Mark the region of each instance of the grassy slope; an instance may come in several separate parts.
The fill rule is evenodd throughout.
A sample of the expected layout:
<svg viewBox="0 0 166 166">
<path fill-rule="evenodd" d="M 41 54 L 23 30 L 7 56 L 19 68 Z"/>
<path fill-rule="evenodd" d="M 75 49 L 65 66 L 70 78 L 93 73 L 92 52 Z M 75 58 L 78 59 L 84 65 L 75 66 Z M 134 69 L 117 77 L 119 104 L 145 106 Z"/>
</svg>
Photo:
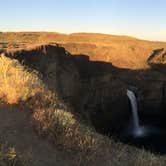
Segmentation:
<svg viewBox="0 0 166 166">
<path fill-rule="evenodd" d="M 67 50 L 73 54 L 86 54 L 90 56 L 90 59 L 95 60 L 105 61 L 113 63 L 116 66 L 126 68 L 138 69 L 147 67 L 145 62 L 148 57 L 152 52 L 152 50 L 163 47 L 166 48 L 166 43 L 162 42 L 154 42 L 142 40 L 126 36 L 120 36 L 90 33 L 76 33 L 67 35 L 65 34 L 46 32 L 31 33 L 29 32 L 23 32 L 21 33 L 0 33 L 0 42 L 8 42 L 12 43 L 19 42 L 24 43 L 22 42 L 35 43 L 47 43 L 52 42 L 61 43 Z"/>
<path fill-rule="evenodd" d="M 161 165 L 165 165 L 166 159 L 164 156 L 158 156 L 142 150 L 126 145 L 120 143 L 116 143 L 112 140 L 95 132 L 95 130 L 90 128 L 77 119 L 64 104 L 60 101 L 56 95 L 51 93 L 45 86 L 39 78 L 37 72 L 28 70 L 17 61 L 1 56 L 0 60 L 1 66 L 0 78 L 1 82 L 0 87 L 1 109 L 1 120 L 0 131 L 5 131 L 4 138 L 10 144 L 14 143 L 16 150 L 19 150 L 18 153 L 23 153 L 25 159 L 26 157 L 25 149 L 26 149 L 30 146 L 34 146 L 37 154 L 38 154 L 38 160 L 43 162 L 43 166 L 46 160 L 56 163 L 56 158 L 50 155 L 56 153 L 56 156 L 62 156 L 58 159 L 65 165 L 91 165 L 98 166 L 102 165 L 105 166 L 109 165 L 118 166 L 133 166 L 148 165 L 152 166 Z M 38 134 L 53 143 L 56 152 L 47 147 L 49 149 L 47 152 L 45 145 L 42 141 L 37 141 L 36 137 L 32 131 L 31 126 L 28 125 L 28 130 L 23 129 L 29 123 L 26 121 L 31 121 Z M 10 159 L 8 158 L 4 161 L 5 153 L 0 149 L 0 162 L 4 162 L 9 166 Z M 37 160 L 33 153 L 31 153 L 31 165 L 41 166 L 41 164 L 36 164 Z M 23 111 L 31 111 L 29 114 L 29 119 L 27 119 L 26 112 Z M 6 103 L 11 105 L 8 107 L 1 107 Z M 14 113 L 10 113 L 9 107 L 11 107 Z M 13 137 L 17 141 L 13 143 Z M 41 151 L 43 146 L 45 153 Z M 22 145 L 24 148 L 18 148 Z M 23 159 L 22 163 L 27 160 Z M 19 110 L 22 111 L 19 115 Z M 60 147 L 61 152 L 58 151 Z M 19 129 L 18 126 L 22 126 Z"/>
</svg>

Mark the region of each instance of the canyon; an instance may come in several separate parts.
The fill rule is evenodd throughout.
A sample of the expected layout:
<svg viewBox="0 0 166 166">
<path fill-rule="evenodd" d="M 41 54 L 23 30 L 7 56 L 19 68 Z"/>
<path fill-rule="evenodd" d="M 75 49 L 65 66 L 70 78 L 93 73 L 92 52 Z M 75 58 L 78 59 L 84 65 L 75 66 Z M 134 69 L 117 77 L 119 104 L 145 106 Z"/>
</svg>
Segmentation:
<svg viewBox="0 0 166 166">
<path fill-rule="evenodd" d="M 166 126 L 165 117 L 166 119 L 166 74 L 165 66 L 166 58 L 165 53 L 166 47 L 166 43 L 162 42 L 154 42 L 142 40 L 126 36 L 119 36 L 100 34 L 79 33 L 73 34 L 63 34 L 47 32 L 23 32 L 15 33 L 0 33 L 0 57 L 7 57 L 13 62 L 18 62 L 20 66 L 24 68 L 31 73 L 35 73 L 47 89 L 58 98 L 58 109 L 64 108 L 75 118 L 79 120 L 79 125 L 83 123 L 87 126 L 94 130 L 98 134 L 115 137 L 115 142 L 117 139 L 128 144 L 128 141 L 121 139 L 122 134 L 128 127 L 132 119 L 132 106 L 126 93 L 127 89 L 131 90 L 136 96 L 139 121 L 140 126 L 145 125 L 149 125 L 165 130 Z M 1 107 L 7 109 L 9 104 L 11 108 L 26 108 L 26 110 L 36 110 L 36 106 L 41 111 L 34 111 L 39 121 L 44 117 L 45 119 L 39 125 L 39 129 L 44 123 L 46 129 L 48 124 L 52 123 L 52 117 L 47 110 L 46 118 L 43 110 L 48 109 L 51 102 L 47 98 L 49 94 L 36 94 L 33 96 L 27 97 L 25 101 L 19 101 L 15 106 L 10 103 L 4 107 L 4 101 Z M 53 131 L 56 126 L 51 126 L 46 133 L 49 137 L 54 135 Z M 10 77 L 10 69 L 6 68 L 7 74 L 1 73 Z M 66 139 L 66 137 L 56 137 L 56 140 Z M 107 138 L 103 137 L 104 140 L 108 145 Z M 54 143 L 52 136 L 49 141 Z M 121 155 L 125 158 L 126 151 Z M 113 149 L 119 149 L 117 144 Z M 73 132 L 71 128 L 68 134 Z M 72 137 L 73 141 L 78 137 Z M 101 136 L 95 135 L 96 139 Z M 68 124 L 72 122 L 70 118 Z M 121 148 L 117 153 L 119 154 Z M 159 149 L 157 153 L 161 151 Z M 132 149 L 131 151 L 136 152 Z M 155 149 L 153 152 L 156 153 Z"/>
<path fill-rule="evenodd" d="M 112 63 L 101 60 L 91 60 L 90 55 L 80 54 L 72 54 L 65 49 L 62 45 L 54 44 L 38 45 L 30 45 L 29 48 L 16 50 L 10 49 L 6 51 L 5 56 L 16 59 L 21 63 L 31 69 L 37 70 L 40 74 L 43 81 L 51 91 L 56 92 L 61 99 L 72 107 L 76 113 L 80 115 L 87 123 L 95 127 L 97 131 L 103 133 L 116 132 L 124 127 L 124 126 L 129 119 L 131 114 L 130 105 L 126 93 L 126 89 L 131 86 L 133 86 L 138 99 L 138 113 L 145 121 L 149 121 L 153 124 L 161 126 L 165 125 L 165 118 L 166 114 L 165 110 L 166 104 L 166 73 L 159 65 L 164 65 L 163 61 L 156 62 L 156 59 L 160 59 L 161 55 L 155 50 L 152 55 L 148 55 L 146 61 L 144 62 L 148 67 L 141 69 L 135 69 L 123 68 L 115 66 Z M 159 51 L 163 51 L 163 49 Z"/>
</svg>

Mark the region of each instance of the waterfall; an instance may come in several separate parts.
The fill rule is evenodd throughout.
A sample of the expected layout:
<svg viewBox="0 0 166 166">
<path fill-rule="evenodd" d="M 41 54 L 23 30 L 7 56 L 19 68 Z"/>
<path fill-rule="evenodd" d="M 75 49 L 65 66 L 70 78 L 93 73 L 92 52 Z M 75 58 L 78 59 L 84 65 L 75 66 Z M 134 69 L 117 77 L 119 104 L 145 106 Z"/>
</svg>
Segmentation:
<svg viewBox="0 0 166 166">
<path fill-rule="evenodd" d="M 140 146 L 140 145 L 153 151 L 154 150 L 160 151 L 161 149 L 161 152 L 166 149 L 166 147 L 163 148 L 163 145 L 165 145 L 165 141 L 166 135 L 165 131 L 157 126 L 152 126 L 148 124 L 139 123 L 139 118 L 137 108 L 137 99 L 135 95 L 134 91 L 127 89 L 127 96 L 129 99 L 131 106 L 131 114 L 132 122 L 131 124 L 129 120 L 129 125 L 125 128 L 123 134 L 122 132 L 122 136 L 124 136 L 124 140 L 128 142 L 130 142 Z"/>
<path fill-rule="evenodd" d="M 134 132 L 137 136 L 140 132 L 139 119 L 137 109 L 137 101 L 135 95 L 133 91 L 127 89 L 127 95 L 129 99 L 131 104 L 132 114 L 133 126 Z"/>
</svg>

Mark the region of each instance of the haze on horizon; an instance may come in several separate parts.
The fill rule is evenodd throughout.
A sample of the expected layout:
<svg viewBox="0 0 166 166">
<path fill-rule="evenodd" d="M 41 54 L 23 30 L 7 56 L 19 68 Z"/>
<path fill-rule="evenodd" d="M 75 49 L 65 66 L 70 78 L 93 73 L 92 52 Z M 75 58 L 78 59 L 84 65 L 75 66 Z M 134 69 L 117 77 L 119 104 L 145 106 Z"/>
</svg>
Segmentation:
<svg viewBox="0 0 166 166">
<path fill-rule="evenodd" d="M 1 0 L 0 9 L 0 31 L 52 31 L 64 33 L 83 32 L 93 32 L 110 34 L 119 35 L 126 35 L 144 39 L 149 40 L 155 40 L 166 41 L 166 9 L 166 1 L 162 0 L 83 0 L 85 1 L 77 0 L 42 0 L 38 1 L 30 0 L 29 1 L 23 0 Z"/>
</svg>

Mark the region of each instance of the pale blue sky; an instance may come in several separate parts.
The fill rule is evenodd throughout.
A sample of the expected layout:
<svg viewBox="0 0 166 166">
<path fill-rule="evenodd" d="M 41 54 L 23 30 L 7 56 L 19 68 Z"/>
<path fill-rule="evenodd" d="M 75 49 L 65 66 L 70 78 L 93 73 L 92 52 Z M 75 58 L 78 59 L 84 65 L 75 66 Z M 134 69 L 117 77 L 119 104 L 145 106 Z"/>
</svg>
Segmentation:
<svg viewBox="0 0 166 166">
<path fill-rule="evenodd" d="M 96 32 L 103 33 L 124 35 L 128 35 L 151 40 L 162 40 L 166 41 L 166 0 L 0 0 L 0 31 L 53 31 L 65 33 L 80 32 Z"/>
</svg>

